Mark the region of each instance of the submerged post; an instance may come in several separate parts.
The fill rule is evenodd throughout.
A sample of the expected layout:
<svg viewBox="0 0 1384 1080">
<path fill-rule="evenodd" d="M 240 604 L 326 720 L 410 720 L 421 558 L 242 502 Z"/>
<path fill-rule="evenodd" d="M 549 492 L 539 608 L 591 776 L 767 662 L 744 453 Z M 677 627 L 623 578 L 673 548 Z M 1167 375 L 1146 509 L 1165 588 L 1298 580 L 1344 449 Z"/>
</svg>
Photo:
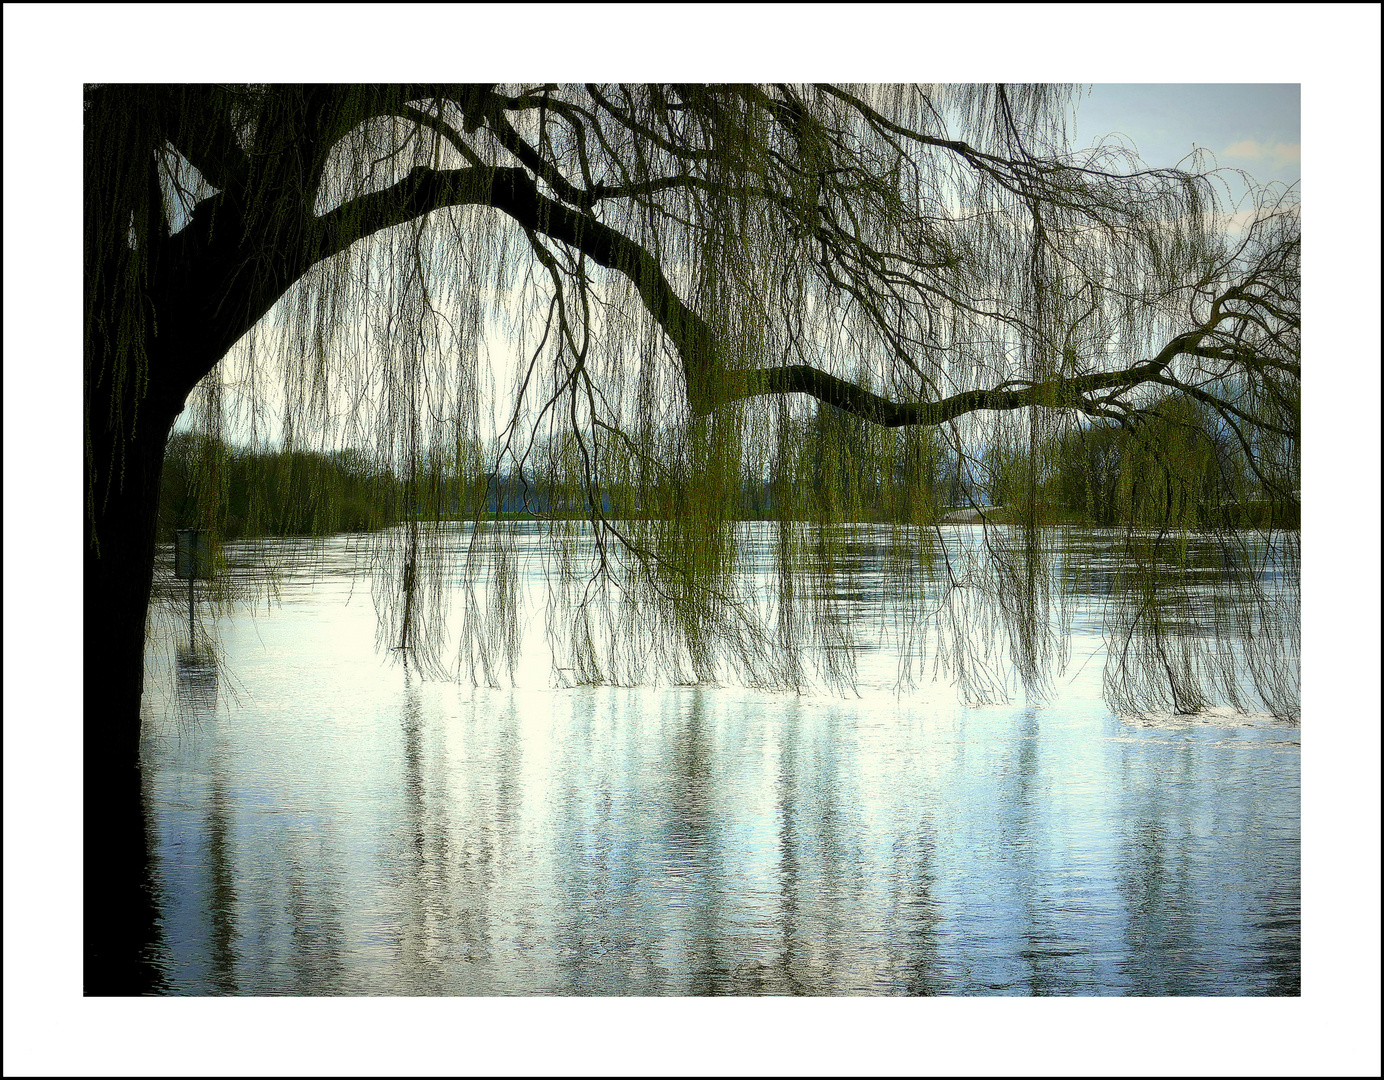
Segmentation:
<svg viewBox="0 0 1384 1080">
<path fill-rule="evenodd" d="M 190 648 L 195 648 L 194 598 L 194 581 L 199 578 L 207 581 L 211 576 L 211 565 L 209 536 L 205 530 L 186 529 L 177 531 L 175 550 L 175 574 L 177 578 L 186 579 L 188 583 L 189 636 Z"/>
</svg>

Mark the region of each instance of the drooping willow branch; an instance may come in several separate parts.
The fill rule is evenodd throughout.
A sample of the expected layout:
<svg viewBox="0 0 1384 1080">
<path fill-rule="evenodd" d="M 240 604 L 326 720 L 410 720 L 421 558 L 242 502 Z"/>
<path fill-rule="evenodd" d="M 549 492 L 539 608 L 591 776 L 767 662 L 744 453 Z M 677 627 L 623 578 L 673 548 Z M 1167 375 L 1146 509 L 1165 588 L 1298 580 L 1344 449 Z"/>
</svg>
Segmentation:
<svg viewBox="0 0 1384 1080">
<path fill-rule="evenodd" d="M 885 428 L 919 425 L 938 425 L 975 411 L 1006 411 L 1032 406 L 1075 409 L 1092 415 L 1107 416 L 1111 413 L 1084 395 L 1115 387 L 1131 387 L 1156 378 L 1167 362 L 1152 361 L 1123 370 L 1041 382 L 1018 389 L 975 389 L 932 402 L 894 402 L 858 385 L 806 365 L 793 365 L 726 374 L 726 388 L 721 396 L 724 401 L 769 394 L 802 393 Z"/>
<path fill-rule="evenodd" d="M 717 633 L 752 660 L 768 639 L 739 580 L 732 535 L 742 512 L 775 520 L 775 644 L 794 671 L 804 644 L 827 642 L 840 612 L 808 582 L 846 557 L 846 543 L 802 528 L 867 520 L 933 526 L 949 505 L 976 497 L 975 469 L 1024 508 L 1021 537 L 986 547 L 986 574 L 941 548 L 951 592 L 924 605 L 921 578 L 896 591 L 903 618 L 951 620 L 950 663 L 974 668 L 974 636 L 1008 626 L 1026 677 L 1038 680 L 1048 602 L 1043 582 L 1057 555 L 1039 525 L 1066 516 L 1110 517 L 1189 528 L 1246 520 L 1267 494 L 1280 509 L 1297 487 L 1299 366 L 1295 198 L 1260 205 L 1248 230 L 1223 229 L 1209 175 L 1146 169 L 1113 147 L 1068 151 L 1045 88 L 485 86 L 177 88 L 111 93 L 109 148 L 146 139 L 145 164 L 90 190 L 148 192 L 93 202 L 106 213 L 98 242 L 121 256 L 92 278 L 89 327 L 120 314 L 132 352 L 111 362 L 177 402 L 251 329 L 267 321 L 264 347 L 281 353 L 294 425 L 327 436 L 335 417 L 302 413 L 333 365 L 353 381 L 349 442 L 372 442 L 357 418 L 381 404 L 371 452 L 386 471 L 407 467 L 409 506 L 439 511 L 463 484 L 469 514 L 500 508 L 505 484 L 550 513 L 560 593 L 569 590 L 581 619 L 616 618 L 604 660 L 593 659 L 587 625 L 570 642 L 592 679 L 637 652 L 624 677 L 681 665 L 711 678 Z M 468 598 L 475 626 L 514 653 L 514 552 L 477 526 L 495 565 L 489 615 Z M 493 437 L 480 396 L 500 324 L 519 344 L 510 427 Z M 443 581 L 442 570 L 413 558 L 430 541 L 423 526 L 400 558 L 408 627 L 415 583 Z M 594 577 L 581 585 L 572 515 L 583 514 L 592 529 Z M 917 545 L 895 531 L 891 557 L 901 582 L 916 570 Z M 1157 597 L 1171 575 L 1152 558 L 1136 583 Z M 629 595 L 622 607 L 589 601 L 596 576 Z M 972 600 L 987 588 L 999 606 L 987 613 Z M 184 209 L 160 206 L 160 179 Z M 135 298 L 101 301 L 108 282 Z M 1096 457 L 1123 454 L 1113 475 Z M 1130 615 L 1142 627 L 1155 604 Z"/>
<path fill-rule="evenodd" d="M 416 167 L 395 186 L 350 201 L 320 217 L 276 226 L 273 242 L 259 245 L 260 267 L 277 262 L 273 272 L 245 272 L 236 283 L 252 294 L 234 306 L 244 311 L 250 325 L 304 269 L 379 231 L 448 206 L 487 205 L 504 212 L 524 226 L 575 248 L 597 263 L 626 275 L 681 357 L 689 403 L 695 413 L 705 413 L 726 402 L 768 394 L 803 393 L 885 427 L 937 424 L 977 410 L 1009 410 L 1035 405 L 1076 409 L 1090 415 L 1111 416 L 1108 403 L 1089 400 L 1086 394 L 1135 385 L 1163 375 L 1171 356 L 1166 348 L 1155 360 L 1120 370 L 1044 380 L 1017 388 L 974 389 L 934 401 L 894 401 L 818 368 L 799 364 L 739 370 L 725 363 L 719 344 L 704 320 L 677 294 L 656 258 L 643 245 L 596 219 L 589 208 L 602 198 L 651 194 L 660 187 L 693 186 L 713 191 L 715 186 L 700 178 L 670 177 L 614 188 L 599 183 L 585 192 L 575 188 L 519 136 L 500 111 L 515 102 L 475 87 L 462 99 L 469 129 L 483 118 L 494 128 L 500 143 L 520 157 L 527 168 L 472 167 L 450 170 Z M 1205 333 L 1227 315 L 1218 310 L 1223 301 L 1244 296 L 1233 291 L 1218 299 L 1210 326 L 1169 343 L 1175 352 L 1242 363 L 1253 351 L 1232 346 L 1201 346 Z M 221 210 L 217 229 L 234 232 L 236 205 L 229 195 L 208 203 L 232 202 Z M 652 135 L 595 92 L 593 98 L 636 134 Z M 958 146 L 894 126 L 890 134 L 957 151 Z M 879 114 L 851 96 L 838 94 L 878 127 Z M 571 206 L 542 194 L 529 170 L 544 179 Z M 801 111 L 777 105 L 769 113 L 800 123 Z M 216 209 L 204 207 L 198 218 L 209 238 Z M 832 276 L 832 280 L 863 303 L 861 290 Z M 223 145 L 231 136 L 223 129 L 205 136 Z M 787 211 L 797 209 L 781 194 L 771 200 Z M 232 175 L 208 165 L 206 171 L 226 181 Z M 837 227 L 835 238 L 841 245 L 850 238 Z M 829 207 L 813 207 L 809 213 L 830 215 Z M 449 142 L 459 145 L 458 132 L 448 131 Z M 411 107 L 406 112 L 421 121 L 423 115 Z M 883 321 L 877 311 L 868 309 L 875 322 Z M 427 125 L 444 130 L 440 119 Z M 741 189 L 740 198 L 756 194 Z M 200 161 L 210 155 L 193 152 Z"/>
<path fill-rule="evenodd" d="M 976 389 L 931 402 L 894 402 L 866 388 L 805 364 L 746 370 L 727 369 L 719 362 L 720 351 L 707 323 L 681 300 L 650 251 L 607 225 L 544 196 L 525 170 L 470 168 L 442 171 L 418 167 L 391 189 L 360 198 L 321 218 L 314 229 L 315 251 L 340 251 L 367 234 L 416 217 L 423 208 L 482 204 L 504 211 L 525 227 L 574 247 L 597 263 L 627 275 L 683 359 L 689 399 L 694 412 L 705 412 L 732 401 L 769 394 L 802 393 L 884 427 L 941 424 L 970 412 L 1012 410 L 1030 406 L 1076 409 L 1091 415 L 1110 416 L 1110 411 L 1085 396 L 1099 391 L 1132 386 L 1157 379 L 1177 354 L 1220 355 L 1197 347 L 1208 330 L 1200 329 L 1176 337 L 1151 361 L 1120 370 L 1050 380 L 1015 389 Z"/>
</svg>

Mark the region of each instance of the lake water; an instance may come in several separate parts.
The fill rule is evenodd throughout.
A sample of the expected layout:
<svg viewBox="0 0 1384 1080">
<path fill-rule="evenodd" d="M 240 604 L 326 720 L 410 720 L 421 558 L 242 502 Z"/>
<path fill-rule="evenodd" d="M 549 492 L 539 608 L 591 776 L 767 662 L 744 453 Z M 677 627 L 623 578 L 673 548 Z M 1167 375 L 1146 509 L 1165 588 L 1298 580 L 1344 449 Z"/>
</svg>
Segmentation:
<svg viewBox="0 0 1384 1080">
<path fill-rule="evenodd" d="M 1270 717 L 1215 710 L 1189 717 L 1119 718 L 1100 699 L 1103 644 L 1091 612 L 1077 611 L 1071 663 L 1046 702 L 964 707 L 945 684 L 894 693 L 897 658 L 886 646 L 862 651 L 859 695 L 777 694 L 727 686 L 548 688 L 549 662 L 532 623 L 516 688 L 497 690 L 422 679 L 376 651 L 370 583 L 358 577 L 365 537 L 273 545 L 281 573 L 278 603 L 218 616 L 221 665 L 187 648 L 185 585 L 165 579 L 146 664 L 146 747 L 167 988 L 176 994 L 437 995 L 1263 995 L 1300 993 L 1299 727 Z M 861 621 L 860 643 L 879 645 L 878 627 Z M 229 547 L 231 563 L 250 559 L 250 547 Z"/>
</svg>

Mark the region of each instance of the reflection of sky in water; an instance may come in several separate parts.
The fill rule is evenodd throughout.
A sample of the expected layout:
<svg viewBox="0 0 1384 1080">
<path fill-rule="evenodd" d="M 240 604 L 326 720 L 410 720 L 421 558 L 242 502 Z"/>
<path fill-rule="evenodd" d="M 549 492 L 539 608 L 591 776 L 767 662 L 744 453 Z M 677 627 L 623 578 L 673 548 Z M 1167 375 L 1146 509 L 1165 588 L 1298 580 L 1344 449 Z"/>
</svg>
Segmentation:
<svg viewBox="0 0 1384 1080">
<path fill-rule="evenodd" d="M 1241 994 L 1298 990 L 1298 730 L 1262 718 L 1119 721 L 1100 701 L 1100 639 L 1079 622 L 1071 670 L 1049 704 L 961 708 L 946 687 L 895 696 L 896 661 L 885 647 L 862 653 L 860 697 L 792 696 L 721 687 L 478 690 L 418 680 L 376 654 L 368 586 L 351 588 L 341 540 L 310 577 L 286 576 L 282 608 L 219 623 L 223 672 L 187 651 L 150 648 L 151 758 L 169 969 L 174 989 L 186 993 L 487 994 L 896 993 Z M 521 679 L 540 685 L 547 661 L 531 647 Z"/>
</svg>

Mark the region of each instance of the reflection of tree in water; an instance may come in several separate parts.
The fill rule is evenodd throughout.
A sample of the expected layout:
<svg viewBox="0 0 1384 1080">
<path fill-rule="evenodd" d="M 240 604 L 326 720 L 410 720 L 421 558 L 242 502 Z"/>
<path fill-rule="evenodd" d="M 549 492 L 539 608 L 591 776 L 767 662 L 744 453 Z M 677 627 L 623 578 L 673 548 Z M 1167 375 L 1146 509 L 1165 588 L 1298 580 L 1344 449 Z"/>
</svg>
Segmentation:
<svg viewBox="0 0 1384 1080">
<path fill-rule="evenodd" d="M 225 939 L 227 947 L 219 957 L 214 943 L 211 957 L 220 977 L 236 983 L 238 994 L 331 994 L 346 991 L 348 974 L 356 971 L 356 960 L 351 957 L 342 913 L 351 909 L 345 893 L 351 875 L 342 860 L 345 854 L 332 817 L 324 813 L 298 813 L 281 804 L 269 804 L 266 814 L 251 814 L 245 836 L 246 856 L 233 869 L 228 858 L 225 866 L 234 873 L 234 895 L 219 895 L 214 860 L 209 893 L 221 909 L 213 915 L 213 935 Z"/>
<path fill-rule="evenodd" d="M 932 996 L 948 989 L 943 977 L 937 931 L 943 917 L 941 907 L 934 894 L 938 878 L 935 869 L 936 836 L 930 822 L 924 821 L 915 831 L 896 840 L 894 874 L 891 884 L 891 919 L 901 930 L 905 943 L 900 960 L 901 973 L 897 983 L 898 990 L 907 996 Z"/>
<path fill-rule="evenodd" d="M 848 966 L 844 943 L 862 928 L 853 922 L 861 907 L 860 849 L 846 842 L 841 820 L 842 806 L 834 716 L 815 716 L 819 730 L 803 732 L 798 708 L 787 712 L 779 755 L 776 793 L 779 863 L 778 885 L 780 950 L 774 972 L 778 993 L 817 994 L 834 992 L 823 981 L 828 974 L 845 973 Z M 813 734 L 821 734 L 822 744 L 816 744 Z"/>
<path fill-rule="evenodd" d="M 646 802 L 630 802 L 640 788 L 622 770 L 618 755 L 610 753 L 596 722 L 598 696 L 581 696 L 574 706 L 574 728 L 585 739 L 586 784 L 566 786 L 561 834 L 567 842 L 559 864 L 562 900 L 557 937 L 563 992 L 577 994 L 715 994 L 728 992 L 729 973 L 717 948 L 725 937 L 722 915 L 726 899 L 722 881 L 712 780 L 716 766 L 700 690 L 694 690 L 690 708 L 664 730 L 657 775 Z M 683 944 L 686 955 L 671 962 L 685 980 L 671 985 L 662 953 Z"/>
<path fill-rule="evenodd" d="M 1133 993 L 1155 995 L 1222 993 L 1293 995 L 1300 994 L 1300 852 L 1295 795 L 1284 798 L 1265 774 L 1262 748 L 1250 740 L 1208 744 L 1181 726 L 1182 735 L 1168 740 L 1166 726 L 1152 729 L 1153 738 L 1126 743 L 1125 775 L 1138 779 L 1123 786 L 1125 830 L 1115 877 L 1128 917 L 1124 967 Z M 1149 755 L 1162 766 L 1152 769 L 1143 756 Z"/>
<path fill-rule="evenodd" d="M 433 942 L 452 913 L 451 847 L 447 827 L 448 815 L 444 804 L 440 811 L 432 803 L 445 797 L 445 784 L 430 784 L 424 761 L 424 723 L 418 685 L 406 666 L 402 725 L 403 735 L 403 813 L 407 828 L 409 855 L 397 861 L 396 887 L 404 905 L 401 948 L 411 988 L 414 992 L 441 993 L 446 978 Z"/>
<path fill-rule="evenodd" d="M 522 759 L 518 711 L 512 702 L 507 709 L 492 715 L 474 711 L 468 722 L 465 747 L 458 750 L 462 766 L 457 774 L 463 783 L 430 816 L 438 836 L 437 856 L 448 850 L 445 860 L 451 876 L 446 886 L 451 894 L 439 894 L 435 900 L 446 905 L 445 915 L 456 958 L 474 972 L 495 962 L 494 911 L 504 909 L 511 899 L 506 886 L 515 850 L 515 824 L 521 817 L 522 792 L 519 780 Z M 449 841 L 444 835 L 450 827 L 457 835 Z"/>
<path fill-rule="evenodd" d="M 236 941 L 237 935 L 235 872 L 235 844 L 232 830 L 225 768 L 219 753 L 211 768 L 211 790 L 207 810 L 206 827 L 207 861 L 209 881 L 207 905 L 210 922 L 210 979 L 217 993 L 236 994 L 240 988 L 236 973 L 237 961 Z"/>
<path fill-rule="evenodd" d="M 800 977 L 802 962 L 800 943 L 799 910 L 801 895 L 798 831 L 796 820 L 796 810 L 799 794 L 797 751 L 800 740 L 798 708 L 790 708 L 787 713 L 776 788 L 778 825 L 780 916 L 780 932 L 781 950 L 778 957 L 777 974 L 788 991 L 796 995 L 811 993 L 811 989 Z"/>
<path fill-rule="evenodd" d="M 1093 982 L 1090 958 L 1093 943 L 1079 932 L 1095 933 L 1098 925 L 1074 918 L 1060 886 L 1051 879 L 1050 869 L 1042 864 L 1040 854 L 1054 849 L 1048 836 L 1047 810 L 1053 799 L 1049 785 L 1044 785 L 1038 750 L 1042 736 L 1037 709 L 1023 709 L 1018 735 L 1018 746 L 1013 788 L 1006 802 L 1010 814 L 1001 822 L 1001 835 L 1015 872 L 1013 876 L 1020 894 L 1021 946 L 1017 953 L 1028 969 L 1029 992 L 1034 995 L 1071 993 Z"/>
<path fill-rule="evenodd" d="M 237 935 L 236 847 L 233 829 L 232 801 L 227 792 L 227 773 L 224 746 L 219 745 L 209 765 L 210 788 L 204 826 L 208 888 L 205 900 L 207 917 L 210 923 L 208 947 L 211 985 L 216 993 L 235 994 L 241 989 L 237 973 Z M 191 648 L 181 644 L 176 651 L 175 677 L 175 701 L 180 725 L 194 726 L 211 720 L 216 714 L 220 682 L 217 656 L 207 647 Z"/>
<path fill-rule="evenodd" d="M 340 918 L 340 906 L 328 887 L 333 879 L 325 867 L 305 867 L 296 853 L 290 853 L 287 879 L 288 891 L 287 913 L 291 938 L 288 960 L 294 989 L 304 993 L 320 993 L 337 985 L 345 970 L 344 949 L 344 932 Z"/>
<path fill-rule="evenodd" d="M 219 690 L 218 663 L 214 653 L 204 648 L 193 649 L 186 646 L 178 646 L 176 656 L 176 674 L 175 697 L 180 721 L 200 721 L 208 719 L 215 714 Z"/>
<path fill-rule="evenodd" d="M 1300 890 L 1295 888 L 1290 891 L 1280 886 L 1261 893 L 1255 906 L 1262 914 L 1254 920 L 1253 928 L 1262 946 L 1254 953 L 1264 968 L 1269 996 L 1301 996 L 1301 925 Z"/>
<path fill-rule="evenodd" d="M 601 734 L 597 695 L 578 695 L 573 704 L 572 740 L 579 748 L 570 761 L 582 761 L 587 784 L 566 782 L 556 831 L 561 845 L 557 863 L 559 902 L 556 942 L 562 992 L 577 995 L 650 993 L 650 987 L 635 983 L 630 972 L 641 962 L 647 972 L 657 968 L 639 910 L 640 882 L 638 840 L 624 815 L 630 810 L 621 803 L 625 796 Z M 643 940 L 644 954 L 636 958 L 634 948 Z"/>
<path fill-rule="evenodd" d="M 691 705 L 676 735 L 668 777 L 668 812 L 664 833 L 669 868 L 683 883 L 695 900 L 691 910 L 692 930 L 688 959 L 690 978 L 689 992 L 698 996 L 731 993 L 730 970 L 721 949 L 725 937 L 720 918 L 725 897 L 721 862 L 719 822 L 714 811 L 714 786 L 717 764 L 708 731 L 703 691 L 699 687 L 693 691 Z"/>
<path fill-rule="evenodd" d="M 1127 823 L 1116 879 L 1127 917 L 1126 944 L 1120 970 L 1130 981 L 1131 993 L 1143 995 L 1176 995 L 1191 992 L 1185 981 L 1193 948 L 1194 887 L 1187 841 L 1192 832 L 1186 786 L 1192 743 L 1182 755 L 1184 774 L 1178 777 L 1154 776 L 1143 788 L 1142 799 L 1135 790 L 1127 794 L 1139 801 L 1123 815 Z M 1126 765 L 1126 775 L 1138 775 L 1142 767 Z"/>
</svg>

